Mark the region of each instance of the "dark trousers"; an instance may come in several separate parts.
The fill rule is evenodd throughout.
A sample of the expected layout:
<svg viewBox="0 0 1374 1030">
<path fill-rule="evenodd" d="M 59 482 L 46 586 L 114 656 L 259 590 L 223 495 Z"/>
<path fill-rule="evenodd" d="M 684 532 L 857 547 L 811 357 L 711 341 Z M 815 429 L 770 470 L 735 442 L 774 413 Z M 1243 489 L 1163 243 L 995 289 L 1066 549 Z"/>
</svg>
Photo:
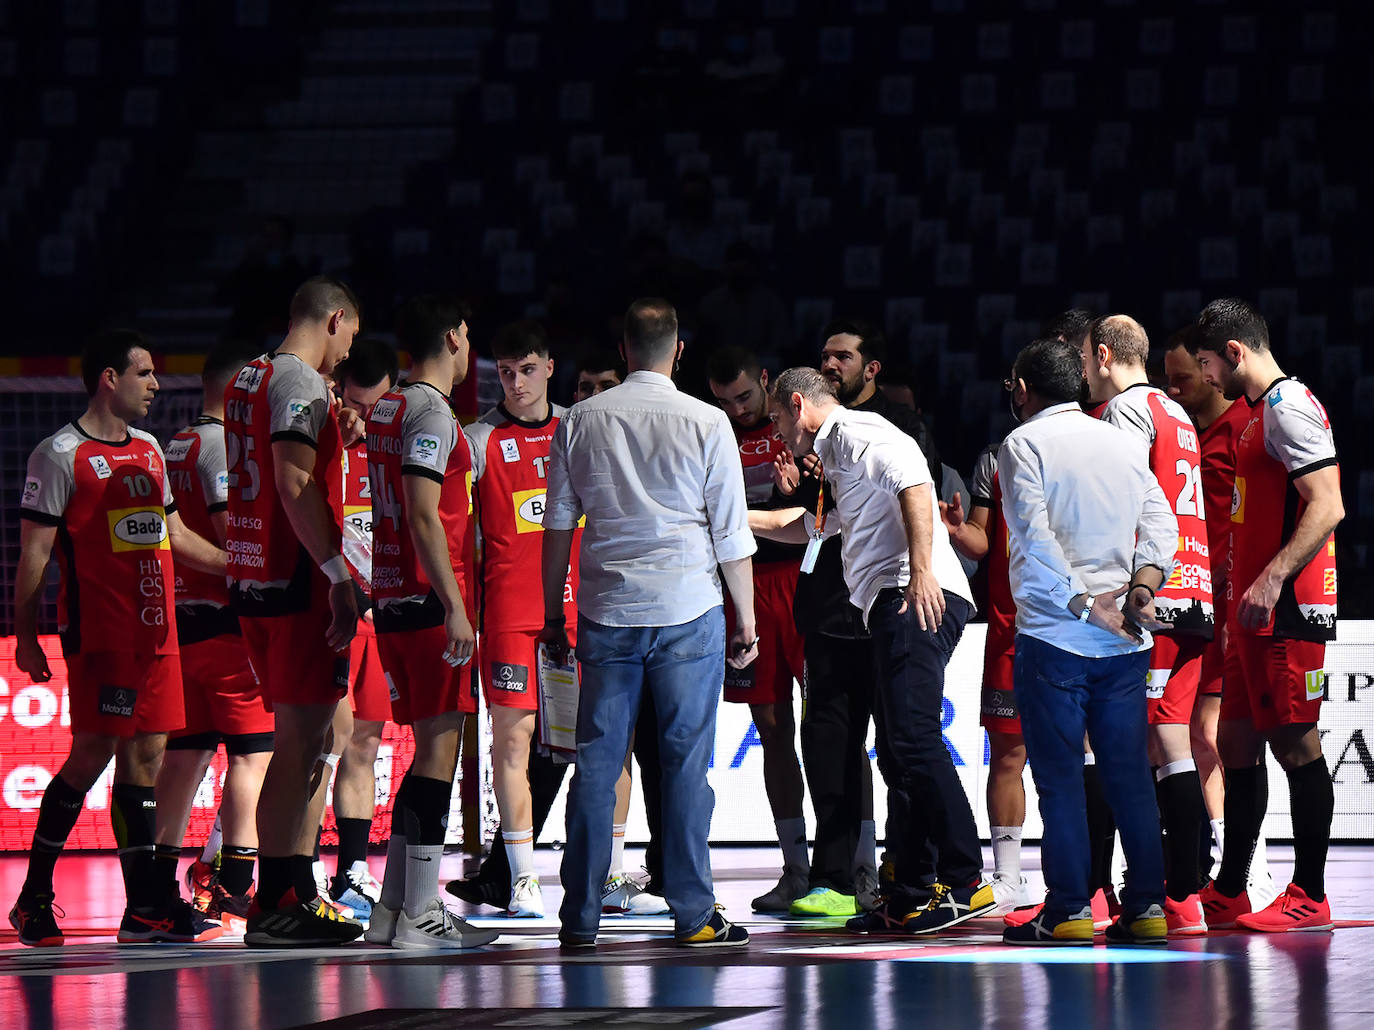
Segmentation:
<svg viewBox="0 0 1374 1030">
<path fill-rule="evenodd" d="M 805 637 L 805 664 L 804 701 L 801 725 L 801 751 L 816 821 L 810 871 L 809 888 L 828 888 L 849 896 L 855 893 L 853 869 L 861 818 L 872 811 L 872 779 L 866 743 L 868 725 L 873 706 L 872 643 L 868 638 L 851 639 L 811 633 Z"/>
<path fill-rule="evenodd" d="M 978 881 L 983 863 L 974 815 L 943 739 L 941 720 L 945 669 L 972 610 L 967 600 L 945 591 L 946 612 L 937 630 L 920 630 L 913 610 L 900 611 L 904 602 L 903 591 L 894 588 L 881 591 L 868 616 L 875 657 L 877 706 L 886 732 L 879 742 L 880 756 L 885 749 L 889 757 L 880 765 L 888 785 L 889 823 L 888 850 L 894 853 L 897 884 L 908 888 L 918 884 L 930 846 L 934 849 L 935 874 L 939 882 L 952 886 L 968 886 Z"/>
</svg>

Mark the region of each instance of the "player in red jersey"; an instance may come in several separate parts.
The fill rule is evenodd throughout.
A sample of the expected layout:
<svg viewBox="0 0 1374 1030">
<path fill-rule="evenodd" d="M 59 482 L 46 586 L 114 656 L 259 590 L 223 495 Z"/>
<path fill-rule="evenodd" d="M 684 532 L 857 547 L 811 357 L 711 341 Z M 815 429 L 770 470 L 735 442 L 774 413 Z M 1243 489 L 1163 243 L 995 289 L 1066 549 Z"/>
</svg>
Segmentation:
<svg viewBox="0 0 1374 1030">
<path fill-rule="evenodd" d="M 24 886 L 9 916 L 22 944 L 45 947 L 64 943 L 53 913 L 53 870 L 89 791 L 113 757 L 115 762 L 111 815 L 126 892 L 126 909 L 118 931 L 118 941 L 207 941 L 223 933 L 178 896 L 175 865 L 164 868 L 155 858 L 155 775 L 163 756 L 167 734 L 184 723 L 175 616 L 173 559 L 207 573 L 223 573 L 225 553 L 186 527 L 175 506 L 162 452 L 154 438 L 129 424 L 145 416 L 158 387 L 151 356 L 141 334 L 122 329 L 101 334 L 89 343 L 82 358 L 82 376 L 90 401 L 84 413 L 38 445 L 29 459 L 21 502 L 21 551 L 15 579 L 16 666 L 40 683 L 53 676 L 37 637 L 37 619 L 46 568 L 56 542 L 61 581 L 58 626 L 68 670 L 72 750 L 43 793 Z"/>
<path fill-rule="evenodd" d="M 1200 685 L 1190 728 L 1192 749 L 1201 781 L 1212 836 L 1199 848 L 1205 879 L 1210 878 L 1213 845 L 1219 857 L 1224 847 L 1224 779 L 1217 747 L 1217 733 L 1223 689 L 1224 656 L 1228 632 L 1226 626 L 1226 585 L 1231 526 L 1230 515 L 1234 478 L 1234 441 L 1250 418 L 1249 405 L 1226 399 L 1220 390 L 1206 381 L 1196 357 L 1188 350 L 1189 336 L 1196 328 L 1190 325 L 1170 337 L 1164 360 L 1168 394 L 1186 410 L 1198 427 L 1203 495 L 1212 571 L 1216 632 L 1203 653 Z M 1246 886 L 1252 901 L 1262 894 L 1261 908 L 1275 894 L 1267 866 L 1264 836 L 1259 837 Z"/>
<path fill-rule="evenodd" d="M 1334 802 L 1332 782 L 1316 726 L 1325 687 L 1325 643 L 1336 636 L 1337 598 L 1334 529 L 1344 516 L 1339 469 L 1331 428 L 1324 408 L 1304 384 L 1283 374 L 1271 349 L 1267 325 L 1258 311 L 1240 299 L 1215 300 L 1201 312 L 1193 345 L 1206 379 L 1248 409 L 1250 418 L 1235 439 L 1228 601 L 1230 639 L 1218 739 L 1226 780 L 1226 832 L 1221 870 L 1203 894 L 1209 924 L 1273 932 L 1326 929 L 1333 925 L 1323 880 Z M 1288 777 L 1294 841 L 1293 882 L 1268 906 L 1254 913 L 1246 889 L 1247 872 L 1265 814 L 1268 793 L 1263 748 L 1266 742 Z"/>
<path fill-rule="evenodd" d="M 1146 367 L 1149 345 L 1144 328 L 1126 315 L 1109 315 L 1094 322 L 1081 348 L 1090 401 L 1106 405 L 1099 417 L 1136 437 L 1148 450 L 1151 469 L 1172 505 L 1179 526 L 1178 555 L 1172 574 L 1155 599 L 1157 618 L 1170 627 L 1155 633 L 1147 685 L 1150 757 L 1155 774 L 1161 821 L 1166 835 L 1166 894 L 1164 909 L 1171 935 L 1201 934 L 1207 930 L 1197 892 L 1200 885 L 1199 852 L 1204 805 L 1189 730 L 1200 679 L 1203 652 L 1214 630 L 1210 552 L 1205 520 L 1197 431 L 1184 410 L 1148 381 Z"/>
<path fill-rule="evenodd" d="M 537 635 L 544 625 L 540 606 L 531 600 L 539 595 L 546 466 L 553 433 L 565 409 L 548 400 L 548 383 L 553 371 L 546 335 L 536 322 L 517 322 L 502 328 L 492 342 L 505 400 L 465 430 L 473 453 L 474 501 L 482 542 L 479 594 L 481 671 L 492 719 L 494 783 L 510 867 L 511 893 L 507 913 L 517 916 L 543 916 L 542 894 L 533 865 L 533 810 L 528 774 L 529 754 L 536 725 L 537 693 Z M 565 587 L 565 614 L 571 627 L 576 625 L 577 550 L 575 546 Z"/>
<path fill-rule="evenodd" d="M 274 720 L 252 670 L 223 574 L 213 575 L 183 567 L 178 569 L 175 584 L 176 614 L 186 715 L 184 726 L 171 734 L 157 781 L 157 853 L 173 864 L 179 859 L 193 801 L 218 746 L 223 741 L 228 759 L 219 816 L 223 837 L 220 871 L 206 863 L 194 863 L 188 875 L 196 906 L 231 931 L 242 933 L 249 904 L 258 844 L 255 810 L 273 744 Z M 221 344 L 207 356 L 203 376 L 202 416 L 175 436 L 166 449 L 167 467 L 179 513 L 189 528 L 210 541 L 227 540 L 228 479 L 223 426 L 225 388 L 256 352 L 237 343 Z"/>
<path fill-rule="evenodd" d="M 291 301 L 289 329 L 282 345 L 245 366 L 226 391 L 226 446 L 229 470 L 228 565 L 232 595 L 253 666 L 276 717 L 274 750 L 258 805 L 259 881 L 245 936 L 247 944 L 281 946 L 342 943 L 355 939 L 363 930 L 318 896 L 311 866 L 317 827 L 307 816 L 311 782 L 335 708 L 348 686 L 348 645 L 356 631 L 358 615 L 353 582 L 341 550 L 341 437 L 324 377 L 346 355 L 359 328 L 359 307 L 351 290 L 339 281 L 319 276 L 302 284 Z"/>
<path fill-rule="evenodd" d="M 783 856 L 783 871 L 775 887 L 751 903 L 755 911 L 783 913 L 809 893 L 810 865 L 803 807 L 803 778 L 796 747 L 796 723 L 793 710 L 793 682 L 803 680 L 804 643 L 791 614 L 803 547 L 759 539 L 753 566 L 754 594 L 760 656 L 743 669 L 726 668 L 724 688 L 725 701 L 748 704 L 763 752 L 764 782 Z M 748 506 L 753 509 L 793 506 L 795 502 L 774 503 L 773 460 L 788 449 L 768 416 L 768 376 L 755 355 L 734 346 L 713 353 L 707 363 L 709 386 L 714 398 L 730 419 L 739 446 Z M 727 604 L 727 637 L 734 631 Z M 836 892 L 818 888 L 827 898 Z"/>
<path fill-rule="evenodd" d="M 471 617 L 471 456 L 450 405 L 450 392 L 466 377 L 469 359 L 466 313 L 460 304 L 433 297 L 419 297 L 407 304 L 400 321 L 400 341 L 412 358 L 410 381 L 374 404 L 368 423 L 369 474 L 373 504 L 373 602 L 381 659 L 389 680 L 395 721 L 413 728 L 416 752 L 395 797 L 386 867 L 380 899 L 372 909 L 367 941 L 417 949 L 449 949 L 479 946 L 494 940 L 498 933 L 479 929 L 449 914 L 439 894 L 438 879 L 464 716 L 477 711 L 468 668 L 476 643 Z"/>
</svg>

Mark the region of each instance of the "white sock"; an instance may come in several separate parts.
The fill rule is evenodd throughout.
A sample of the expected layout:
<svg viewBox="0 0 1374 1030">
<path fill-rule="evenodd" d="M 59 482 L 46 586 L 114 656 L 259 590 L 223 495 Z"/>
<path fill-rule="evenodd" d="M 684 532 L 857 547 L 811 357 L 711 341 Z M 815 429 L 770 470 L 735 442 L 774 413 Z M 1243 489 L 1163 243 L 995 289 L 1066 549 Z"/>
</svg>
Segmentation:
<svg viewBox="0 0 1374 1030">
<path fill-rule="evenodd" d="M 393 833 L 388 842 L 386 861 L 379 903 L 394 912 L 399 910 L 404 904 L 407 875 L 406 865 L 407 853 L 406 837 Z"/>
<path fill-rule="evenodd" d="M 855 869 L 866 869 L 876 872 L 877 868 L 876 841 L 876 828 L 874 820 L 870 819 L 859 822 L 859 831 L 854 863 Z"/>
<path fill-rule="evenodd" d="M 405 850 L 404 908 L 407 915 L 413 919 L 419 916 L 438 895 L 439 869 L 443 853 L 443 845 L 406 845 Z"/>
<path fill-rule="evenodd" d="M 358 877 L 370 875 L 370 869 L 366 860 L 355 860 L 350 866 L 348 871 Z"/>
<path fill-rule="evenodd" d="M 1213 841 L 1216 850 L 1219 854 L 1223 852 L 1224 838 L 1224 820 L 1218 819 L 1212 819 L 1210 823 Z"/>
<path fill-rule="evenodd" d="M 312 874 L 317 884 L 323 882 L 328 883 L 329 879 L 325 869 L 323 861 L 319 860 L 312 861 Z"/>
<path fill-rule="evenodd" d="M 533 848 L 534 841 L 532 828 L 503 830 L 504 843 L 510 868 L 512 888 L 521 877 L 534 874 Z"/>
<path fill-rule="evenodd" d="M 1021 864 L 1020 857 L 1022 833 L 1023 828 L 1019 826 L 990 826 L 995 877 L 1014 883 L 1019 883 L 1021 878 Z"/>
<path fill-rule="evenodd" d="M 623 874 L 623 859 L 626 828 L 626 823 L 613 824 L 608 879 L 618 876 Z"/>
<path fill-rule="evenodd" d="M 804 817 L 775 820 L 775 824 L 786 870 L 809 875 L 809 859 L 807 835 Z"/>
<path fill-rule="evenodd" d="M 1249 872 L 1249 882 L 1267 885 L 1271 877 L 1267 861 L 1266 839 L 1261 835 L 1257 841 Z"/>
<path fill-rule="evenodd" d="M 201 854 L 201 862 L 208 864 L 213 864 L 215 858 L 221 849 L 222 843 L 222 831 L 221 816 L 217 813 L 214 823 Z"/>
</svg>

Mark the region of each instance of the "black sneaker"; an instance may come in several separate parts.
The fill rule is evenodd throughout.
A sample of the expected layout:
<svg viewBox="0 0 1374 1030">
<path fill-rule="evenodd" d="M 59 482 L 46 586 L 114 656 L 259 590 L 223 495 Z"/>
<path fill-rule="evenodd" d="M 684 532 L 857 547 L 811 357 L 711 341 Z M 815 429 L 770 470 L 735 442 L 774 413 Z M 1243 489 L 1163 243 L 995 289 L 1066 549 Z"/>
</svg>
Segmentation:
<svg viewBox="0 0 1374 1030">
<path fill-rule="evenodd" d="M 1146 910 L 1130 917 L 1124 913 L 1115 920 L 1104 932 L 1107 945 L 1122 946 L 1162 946 L 1168 944 L 1167 920 L 1163 908 L 1158 905 L 1151 905 Z"/>
<path fill-rule="evenodd" d="M 19 942 L 29 947 L 53 947 L 64 945 L 64 937 L 54 918 L 54 909 L 65 918 L 65 912 L 55 905 L 53 893 L 34 894 L 21 892 L 9 914 L 9 921 L 17 932 Z"/>
<path fill-rule="evenodd" d="M 364 931 L 362 924 L 342 916 L 330 902 L 318 896 L 301 901 L 292 887 L 280 900 L 275 908 L 265 909 L 255 899 L 247 914 L 244 941 L 250 947 L 296 947 L 341 945 L 357 939 Z"/>
<path fill-rule="evenodd" d="M 845 929 L 853 933 L 871 935 L 904 935 L 903 919 L 910 910 L 910 905 L 892 897 L 880 895 L 875 907 L 869 911 L 861 913 L 846 921 Z"/>
<path fill-rule="evenodd" d="M 743 927 L 731 923 L 723 917 L 720 911 L 715 911 L 701 929 L 689 936 L 676 938 L 676 943 L 688 947 L 717 947 L 742 946 L 748 943 L 749 935 Z"/>
<path fill-rule="evenodd" d="M 505 910 L 510 897 L 510 884 L 485 879 L 480 875 L 468 879 L 452 880 L 445 885 L 445 892 L 470 905 L 485 905 Z"/>
<path fill-rule="evenodd" d="M 155 908 L 147 909 L 126 909 L 118 931 L 117 943 L 205 943 L 223 936 L 224 930 L 219 922 L 211 920 L 179 896 Z"/>
<path fill-rule="evenodd" d="M 578 952 L 592 950 L 597 946 L 595 937 L 588 937 L 571 934 L 560 931 L 558 937 L 561 950 L 565 952 Z"/>
<path fill-rule="evenodd" d="M 997 904 L 991 885 L 983 883 L 970 887 L 951 887 L 938 883 L 933 887 L 931 901 L 922 909 L 909 913 L 902 922 L 906 933 L 913 934 L 923 934 L 937 932 L 984 914 L 993 912 Z"/>
</svg>

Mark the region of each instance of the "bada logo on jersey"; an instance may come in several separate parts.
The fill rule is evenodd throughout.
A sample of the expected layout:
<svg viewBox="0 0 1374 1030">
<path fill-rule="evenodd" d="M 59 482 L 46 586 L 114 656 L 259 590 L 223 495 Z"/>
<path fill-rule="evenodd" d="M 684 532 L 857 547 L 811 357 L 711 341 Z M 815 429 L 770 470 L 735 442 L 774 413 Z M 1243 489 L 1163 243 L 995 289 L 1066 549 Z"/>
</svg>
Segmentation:
<svg viewBox="0 0 1374 1030">
<path fill-rule="evenodd" d="M 542 489 L 516 491 L 512 496 L 517 534 L 522 534 L 534 532 L 542 532 L 542 520 L 544 516 L 546 497 L 546 491 Z"/>
<path fill-rule="evenodd" d="M 165 517 L 162 509 L 138 508 L 111 510 L 108 514 L 112 551 L 119 552 L 161 549 L 168 539 Z"/>
</svg>

